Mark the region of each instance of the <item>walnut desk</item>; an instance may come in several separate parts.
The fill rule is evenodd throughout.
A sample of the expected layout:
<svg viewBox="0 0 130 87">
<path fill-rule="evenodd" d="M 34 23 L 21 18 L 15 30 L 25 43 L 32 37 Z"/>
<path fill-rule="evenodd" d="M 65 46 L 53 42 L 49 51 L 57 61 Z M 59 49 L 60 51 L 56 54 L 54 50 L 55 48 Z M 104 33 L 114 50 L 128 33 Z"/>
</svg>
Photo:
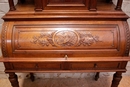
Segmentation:
<svg viewBox="0 0 130 87">
<path fill-rule="evenodd" d="M 118 2 L 116 6 L 111 3 L 106 3 L 105 0 L 45 0 L 24 0 L 25 2 L 20 3 L 15 6 L 14 7 L 13 0 L 9 0 L 10 10 L 3 18 L 4 22 L 1 35 L 1 42 L 3 58 L 0 58 L 0 62 L 4 62 L 5 68 L 5 72 L 9 74 L 9 79 L 13 87 L 19 87 L 17 77 L 15 72 L 27 72 L 31 74 L 33 78 L 33 73 L 38 72 L 81 72 L 97 72 L 95 79 L 97 80 L 99 72 L 115 72 L 112 83 L 111 87 L 117 87 L 122 77 L 122 73 L 126 71 L 126 67 L 127 63 L 130 59 L 129 55 L 130 41 L 130 33 L 129 28 L 127 22 L 128 16 L 123 13 L 121 9 L 122 0 L 118 0 Z"/>
</svg>

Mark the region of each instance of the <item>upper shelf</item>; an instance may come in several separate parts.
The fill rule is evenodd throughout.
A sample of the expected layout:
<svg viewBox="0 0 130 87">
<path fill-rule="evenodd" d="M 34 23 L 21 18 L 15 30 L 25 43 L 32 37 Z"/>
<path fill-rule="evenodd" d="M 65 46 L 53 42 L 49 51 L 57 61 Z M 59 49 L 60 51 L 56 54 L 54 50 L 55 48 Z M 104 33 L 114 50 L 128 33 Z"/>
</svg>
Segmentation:
<svg viewBox="0 0 130 87">
<path fill-rule="evenodd" d="M 44 20 L 52 19 L 53 21 L 53 18 L 58 19 L 81 19 L 82 17 L 82 21 L 84 19 L 112 19 L 112 20 L 116 19 L 123 20 L 121 19 L 125 20 L 129 17 L 121 10 L 122 1 L 124 0 L 118 0 L 117 5 L 114 5 L 111 0 L 19 0 L 17 5 L 14 6 L 13 0 L 9 0 L 10 10 L 3 18 L 5 20 L 34 20 Z"/>
<path fill-rule="evenodd" d="M 19 9 L 20 6 L 20 10 L 23 11 L 23 8 L 26 12 L 27 8 L 24 7 L 30 7 L 27 9 L 31 9 L 32 11 L 32 9 L 36 11 L 51 10 L 86 10 L 91 11 L 106 10 L 121 10 L 122 1 L 124 0 L 118 0 L 117 4 L 116 6 L 112 6 L 112 0 L 18 0 L 18 3 L 15 7 L 14 4 L 13 0 L 9 0 L 10 11 L 14 11 Z"/>
</svg>

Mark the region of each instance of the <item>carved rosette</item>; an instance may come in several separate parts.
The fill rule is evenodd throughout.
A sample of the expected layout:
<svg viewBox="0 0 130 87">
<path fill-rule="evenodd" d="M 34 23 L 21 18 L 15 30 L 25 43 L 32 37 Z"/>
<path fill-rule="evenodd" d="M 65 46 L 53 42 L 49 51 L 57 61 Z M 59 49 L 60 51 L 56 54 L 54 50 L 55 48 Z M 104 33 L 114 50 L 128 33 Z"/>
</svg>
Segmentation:
<svg viewBox="0 0 130 87">
<path fill-rule="evenodd" d="M 95 43 L 98 42 L 99 42 L 99 37 L 97 36 L 92 35 L 90 32 L 85 31 L 81 31 L 65 30 L 59 30 L 61 31 L 47 32 L 43 32 L 38 36 L 34 36 L 33 39 L 32 43 L 41 45 L 42 46 L 48 46 L 52 45 L 50 46 L 61 47 L 73 47 L 82 46 L 80 45 L 85 46 L 90 46 Z"/>
<path fill-rule="evenodd" d="M 65 30 L 63 31 L 58 31 L 55 33 L 54 33 L 53 37 L 53 41 L 56 46 L 64 47 L 75 46 L 77 45 L 79 38 L 79 34 L 78 36 L 77 32 L 69 30 Z"/>
</svg>

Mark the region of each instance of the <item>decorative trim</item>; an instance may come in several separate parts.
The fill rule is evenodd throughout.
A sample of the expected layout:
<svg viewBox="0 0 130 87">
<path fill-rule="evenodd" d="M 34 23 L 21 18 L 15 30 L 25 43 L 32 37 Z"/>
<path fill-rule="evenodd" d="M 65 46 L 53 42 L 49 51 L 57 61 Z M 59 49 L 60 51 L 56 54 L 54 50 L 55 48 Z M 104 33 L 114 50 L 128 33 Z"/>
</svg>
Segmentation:
<svg viewBox="0 0 130 87">
<path fill-rule="evenodd" d="M 59 30 L 61 31 L 46 32 L 41 33 L 39 36 L 33 36 L 33 40 L 31 42 L 35 44 L 38 44 L 42 46 L 50 46 L 50 45 L 54 47 L 73 47 L 82 46 L 80 45 L 85 46 L 90 46 L 94 43 L 99 42 L 99 36 L 95 36 L 90 33 L 91 32 L 81 31 L 65 30 Z"/>
<path fill-rule="evenodd" d="M 6 37 L 7 39 L 6 35 L 7 37 L 7 31 L 8 23 L 7 22 L 3 24 L 3 26 L 1 36 L 2 37 L 1 40 L 2 38 L 1 45 L 2 49 L 3 57 L 8 57 L 7 46 Z"/>
<path fill-rule="evenodd" d="M 124 27 L 126 30 L 126 47 L 125 56 L 128 56 L 129 55 L 130 43 L 130 32 L 129 27 L 127 22 L 123 22 Z"/>
</svg>

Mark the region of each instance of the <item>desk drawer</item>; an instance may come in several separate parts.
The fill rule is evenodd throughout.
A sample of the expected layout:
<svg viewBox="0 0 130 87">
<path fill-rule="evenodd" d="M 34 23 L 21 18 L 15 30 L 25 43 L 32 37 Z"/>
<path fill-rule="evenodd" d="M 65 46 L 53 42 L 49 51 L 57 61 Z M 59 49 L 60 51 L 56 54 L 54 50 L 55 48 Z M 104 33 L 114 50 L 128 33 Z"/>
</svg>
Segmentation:
<svg viewBox="0 0 130 87">
<path fill-rule="evenodd" d="M 61 68 L 61 63 L 57 62 L 59 63 L 53 63 L 55 62 L 51 63 L 46 63 L 42 62 L 44 63 L 12 63 L 13 67 L 13 69 L 19 70 L 23 69 L 21 70 L 60 70 Z"/>
<path fill-rule="evenodd" d="M 97 70 L 95 69 L 104 69 L 106 70 L 109 69 L 107 70 L 112 69 L 119 69 L 121 63 L 119 62 L 79 62 L 81 63 L 77 62 L 64 62 L 66 63 L 58 62 L 41 62 L 39 63 L 12 63 L 13 67 L 13 69 L 18 70 L 82 70 L 93 69 Z"/>
<path fill-rule="evenodd" d="M 24 69 L 31 70 L 36 69 L 36 63 L 12 63 L 13 67 L 13 69 L 20 70 L 26 70 Z"/>
<path fill-rule="evenodd" d="M 60 70 L 61 68 L 61 66 L 62 64 L 58 62 L 59 63 L 38 63 L 37 66 L 38 64 L 38 69 L 41 70 Z"/>
<path fill-rule="evenodd" d="M 71 69 L 74 70 L 79 70 L 92 69 L 115 69 L 119 68 L 120 64 L 120 62 L 97 62 L 99 63 L 95 62 L 93 63 L 89 62 L 91 63 L 71 63 Z"/>
</svg>

